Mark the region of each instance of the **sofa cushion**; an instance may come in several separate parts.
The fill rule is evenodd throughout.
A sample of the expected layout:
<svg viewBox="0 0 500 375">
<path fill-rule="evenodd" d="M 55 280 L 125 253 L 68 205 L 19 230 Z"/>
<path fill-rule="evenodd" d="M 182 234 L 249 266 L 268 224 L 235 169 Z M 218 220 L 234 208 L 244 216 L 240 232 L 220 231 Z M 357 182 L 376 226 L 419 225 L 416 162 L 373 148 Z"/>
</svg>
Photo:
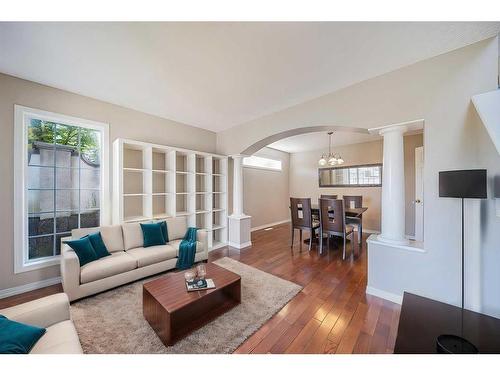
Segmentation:
<svg viewBox="0 0 500 375">
<path fill-rule="evenodd" d="M 103 243 L 101 232 L 96 232 L 98 233 L 93 233 L 88 235 L 88 237 L 96 254 L 98 258 L 103 258 L 101 257 L 109 256 L 110 254 L 106 247 L 104 241 Z"/>
<path fill-rule="evenodd" d="M 144 246 L 143 234 L 140 223 L 126 223 L 122 225 L 124 245 L 124 249 L 127 250 Z"/>
<path fill-rule="evenodd" d="M 88 236 L 85 236 L 80 239 L 77 239 L 64 242 L 73 249 L 79 259 L 79 263 L 81 267 L 89 263 L 99 259 L 90 240 Z"/>
<path fill-rule="evenodd" d="M 175 248 L 169 245 L 161 245 L 157 246 L 153 246 L 146 248 L 143 247 L 131 249 L 126 252 L 137 261 L 138 267 L 142 267 L 170 259 L 172 259 L 176 257 L 177 252 Z"/>
<path fill-rule="evenodd" d="M 0 354 L 27 354 L 46 332 L 45 328 L 34 326 L 11 320 L 0 314 Z"/>
<path fill-rule="evenodd" d="M 166 243 L 165 237 L 163 233 L 162 224 L 160 223 L 140 223 L 143 234 L 143 240 L 144 244 L 143 247 L 148 247 L 161 245 L 165 245 Z"/>
<path fill-rule="evenodd" d="M 172 246 L 175 250 L 176 252 L 176 256 L 179 256 L 179 253 L 180 243 L 183 241 L 180 239 L 176 240 L 174 240 L 169 242 L 168 245 Z M 196 241 L 196 253 L 204 251 L 203 250 L 203 243 Z"/>
<path fill-rule="evenodd" d="M 82 353 L 82 349 L 80 343 L 77 333 L 73 324 L 70 320 L 66 320 L 48 327 L 45 334 L 34 346 L 30 353 L 33 354 L 78 354 Z"/>
<path fill-rule="evenodd" d="M 109 252 L 124 251 L 124 246 L 122 230 L 122 225 L 113 225 L 111 226 L 106 226 L 91 228 L 80 228 L 72 230 L 72 238 L 80 238 L 86 235 L 95 233 L 100 232 L 103 241 L 106 247 Z"/>
<path fill-rule="evenodd" d="M 81 268 L 80 279 L 82 284 L 98 280 L 135 269 L 137 266 L 137 261 L 131 256 L 123 251 L 121 252 L 114 252 L 110 256 L 99 259 L 82 267 Z"/>
<path fill-rule="evenodd" d="M 182 239 L 185 235 L 188 227 L 187 226 L 187 217 L 185 216 L 180 216 L 182 217 L 168 218 L 166 220 L 169 239 L 170 241 L 178 239 Z"/>
</svg>

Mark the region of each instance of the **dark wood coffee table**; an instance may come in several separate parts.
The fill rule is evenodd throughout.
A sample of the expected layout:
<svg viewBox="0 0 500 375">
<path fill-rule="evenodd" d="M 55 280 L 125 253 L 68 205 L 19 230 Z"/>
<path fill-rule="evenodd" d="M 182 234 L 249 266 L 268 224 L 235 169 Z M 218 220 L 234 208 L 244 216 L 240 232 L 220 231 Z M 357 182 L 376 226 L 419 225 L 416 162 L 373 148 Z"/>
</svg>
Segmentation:
<svg viewBox="0 0 500 375">
<path fill-rule="evenodd" d="M 172 273 L 147 283 L 143 284 L 143 314 L 146 319 L 165 345 L 169 346 L 189 333 L 201 327 L 237 305 L 241 302 L 241 277 L 236 274 L 212 263 L 206 264 L 207 278 L 213 279 L 216 287 L 212 289 L 201 291 L 187 292 L 183 271 Z"/>
</svg>

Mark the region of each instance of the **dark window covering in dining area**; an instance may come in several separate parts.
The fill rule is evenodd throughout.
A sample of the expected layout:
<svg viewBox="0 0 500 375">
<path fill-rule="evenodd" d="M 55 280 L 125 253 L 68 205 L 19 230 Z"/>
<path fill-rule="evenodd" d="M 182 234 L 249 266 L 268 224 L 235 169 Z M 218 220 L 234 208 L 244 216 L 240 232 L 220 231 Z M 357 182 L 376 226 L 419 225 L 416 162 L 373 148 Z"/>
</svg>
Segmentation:
<svg viewBox="0 0 500 375">
<path fill-rule="evenodd" d="M 378 187 L 382 186 L 382 164 L 369 164 L 365 165 L 345 166 L 321 168 L 318 169 L 318 179 L 320 188 L 325 187 Z"/>
</svg>

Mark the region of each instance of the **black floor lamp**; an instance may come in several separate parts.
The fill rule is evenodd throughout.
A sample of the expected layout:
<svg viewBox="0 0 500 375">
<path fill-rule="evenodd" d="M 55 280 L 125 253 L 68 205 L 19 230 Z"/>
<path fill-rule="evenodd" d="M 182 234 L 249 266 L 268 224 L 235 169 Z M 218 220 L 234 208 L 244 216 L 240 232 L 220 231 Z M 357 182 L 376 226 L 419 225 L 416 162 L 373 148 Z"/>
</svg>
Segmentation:
<svg viewBox="0 0 500 375">
<path fill-rule="evenodd" d="M 462 323 L 461 328 L 461 335 L 463 335 L 464 286 L 464 199 L 468 198 L 477 199 L 483 199 L 487 198 L 487 171 L 484 169 L 476 169 L 472 170 L 463 170 L 445 171 L 439 172 L 439 197 L 461 198 L 462 223 L 461 232 L 462 256 L 461 260 L 462 282 L 461 289 L 462 293 L 461 306 L 462 307 L 461 318 Z M 442 334 L 437 339 L 437 350 L 441 353 L 477 353 L 478 351 L 474 345 L 464 338 L 460 336 L 447 334 Z"/>
</svg>

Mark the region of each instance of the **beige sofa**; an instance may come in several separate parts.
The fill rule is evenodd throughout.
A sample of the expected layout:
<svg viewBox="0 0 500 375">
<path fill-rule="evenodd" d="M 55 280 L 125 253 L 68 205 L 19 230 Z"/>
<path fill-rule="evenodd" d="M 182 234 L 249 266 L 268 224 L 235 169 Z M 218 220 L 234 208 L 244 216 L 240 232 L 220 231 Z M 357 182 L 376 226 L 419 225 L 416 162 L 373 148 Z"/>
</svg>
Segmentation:
<svg viewBox="0 0 500 375">
<path fill-rule="evenodd" d="M 92 262 L 81 267 L 76 253 L 66 244 L 61 245 L 61 272 L 63 289 L 68 296 L 70 301 L 76 300 L 139 279 L 175 268 L 179 251 L 180 243 L 188 228 L 186 216 L 166 219 L 167 223 L 169 242 L 165 245 L 143 248 L 143 235 L 140 222 L 94 228 L 76 229 L 72 231 L 72 238 L 76 239 L 90 233 L 101 232 L 102 239 L 111 255 Z M 197 244 L 195 262 L 202 261 L 208 259 L 208 240 L 207 230 L 199 229 L 197 233 Z"/>
<path fill-rule="evenodd" d="M 30 354 L 81 354 L 82 350 L 76 330 L 70 318 L 70 309 L 68 297 L 64 293 L 60 293 L 1 310 L 0 314 L 12 320 L 23 323 L 40 327 L 47 328 L 46 332 L 35 345 L 30 352 Z"/>
</svg>

